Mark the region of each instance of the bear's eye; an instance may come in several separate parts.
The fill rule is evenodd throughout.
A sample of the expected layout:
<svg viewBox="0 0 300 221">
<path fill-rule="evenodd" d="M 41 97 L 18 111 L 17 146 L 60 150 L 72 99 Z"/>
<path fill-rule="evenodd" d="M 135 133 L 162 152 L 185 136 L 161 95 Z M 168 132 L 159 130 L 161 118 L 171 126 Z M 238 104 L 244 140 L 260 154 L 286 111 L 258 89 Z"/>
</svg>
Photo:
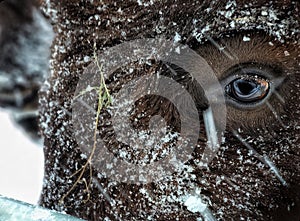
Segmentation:
<svg viewBox="0 0 300 221">
<path fill-rule="evenodd" d="M 273 75 L 271 69 L 257 64 L 249 65 L 239 65 L 235 67 L 227 72 L 227 77 L 221 81 L 224 89 L 224 93 L 228 103 L 241 108 L 251 108 L 256 107 L 264 102 L 268 98 L 271 93 L 273 85 Z"/>
<path fill-rule="evenodd" d="M 268 95 L 270 87 L 268 80 L 257 76 L 245 75 L 247 76 L 238 77 L 225 86 L 225 91 L 226 95 L 238 102 L 245 103 L 250 103 L 257 102 L 264 99 Z"/>
</svg>

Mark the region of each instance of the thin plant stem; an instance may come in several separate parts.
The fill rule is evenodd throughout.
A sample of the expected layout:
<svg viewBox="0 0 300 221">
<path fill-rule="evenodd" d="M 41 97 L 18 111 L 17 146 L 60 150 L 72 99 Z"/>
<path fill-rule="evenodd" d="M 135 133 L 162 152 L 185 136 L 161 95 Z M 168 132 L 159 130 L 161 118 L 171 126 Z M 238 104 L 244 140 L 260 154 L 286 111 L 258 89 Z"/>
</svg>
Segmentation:
<svg viewBox="0 0 300 221">
<path fill-rule="evenodd" d="M 96 52 L 96 44 L 94 44 L 94 62 L 97 67 L 100 74 L 100 86 L 98 87 L 91 87 L 88 89 L 79 93 L 80 94 L 75 97 L 75 99 L 93 90 L 98 90 L 98 99 L 97 110 L 95 118 L 95 127 L 93 135 L 93 146 L 90 154 L 85 164 L 71 176 L 71 177 L 79 173 L 80 171 L 80 173 L 74 184 L 72 186 L 67 192 L 67 193 L 63 195 L 59 202 L 63 203 L 65 198 L 72 192 L 77 185 L 83 181 L 84 181 L 86 187 L 86 191 L 88 194 L 88 198 L 84 201 L 86 202 L 88 201 L 90 197 L 89 188 L 92 182 L 92 159 L 95 153 L 97 145 L 97 136 L 99 121 L 99 119 L 101 111 L 104 107 L 108 107 L 112 103 L 112 99 L 108 89 L 105 82 L 104 74 L 102 70 L 103 66 L 99 64 L 98 58 Z M 83 177 L 84 174 L 88 167 L 89 167 L 90 172 L 89 176 L 89 181 L 87 184 L 87 182 Z"/>
</svg>

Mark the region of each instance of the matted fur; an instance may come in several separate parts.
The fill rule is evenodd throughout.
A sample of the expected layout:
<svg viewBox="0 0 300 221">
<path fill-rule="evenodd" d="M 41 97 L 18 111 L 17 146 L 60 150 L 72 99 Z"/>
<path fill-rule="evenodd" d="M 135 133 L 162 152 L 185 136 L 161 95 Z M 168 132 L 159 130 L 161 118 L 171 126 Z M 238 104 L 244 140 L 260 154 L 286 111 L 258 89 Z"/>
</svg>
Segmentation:
<svg viewBox="0 0 300 221">
<path fill-rule="evenodd" d="M 202 214 L 190 212 L 178 199 L 183 195 L 198 188 L 205 202 L 217 220 L 299 220 L 300 196 L 299 103 L 299 3 L 295 1 L 203 1 L 182 0 L 152 1 L 101 1 L 46 1 L 43 6 L 45 11 L 52 20 L 57 35 L 53 44 L 51 66 L 51 75 L 41 94 L 40 101 L 42 133 L 45 139 L 45 178 L 44 187 L 40 204 L 48 208 L 63 211 L 75 216 L 91 220 L 196 220 Z M 280 74 L 286 78 L 277 91 L 286 101 L 280 104 L 274 95 L 269 101 L 278 113 L 287 128 L 281 127 L 271 111 L 264 105 L 257 110 L 245 111 L 228 106 L 228 126 L 225 136 L 225 141 L 208 170 L 199 169 L 196 165 L 205 144 L 205 133 L 201 134 L 194 158 L 185 165 L 194 171 L 174 175 L 167 181 L 144 185 L 122 184 L 111 181 L 94 168 L 92 173 L 94 181 L 88 192 L 83 181 L 60 203 L 62 198 L 76 181 L 76 176 L 72 176 L 86 161 L 75 140 L 70 117 L 67 111 L 71 112 L 71 105 L 78 80 L 86 66 L 91 62 L 93 51 L 92 42 L 96 42 L 99 52 L 120 43 L 140 38 L 163 37 L 172 40 L 177 32 L 181 37 L 181 43 L 186 43 L 206 59 L 221 80 L 226 70 L 236 64 L 230 61 L 206 40 L 208 36 L 232 49 L 240 62 L 256 62 L 279 66 Z M 248 141 L 259 153 L 268 155 L 279 169 L 289 186 L 284 187 L 266 165 L 260 163 L 232 133 L 232 129 L 239 130 L 240 135 Z M 162 112 L 163 107 L 171 108 L 166 101 L 158 102 L 154 96 L 145 101 L 152 105 L 149 111 L 151 115 Z M 121 77 L 109 82 L 108 86 L 121 85 L 140 73 L 137 66 L 131 75 L 125 70 Z M 115 203 L 110 204 L 98 183 Z M 165 115 L 171 119 L 176 115 L 176 110 Z M 200 100 L 206 99 L 200 94 L 192 94 Z M 149 66 L 143 74 L 151 74 L 152 70 Z M 245 35 L 251 38 L 250 42 L 242 41 Z M 86 171 L 84 177 L 88 182 L 90 171 Z M 289 51 L 289 56 L 285 55 L 284 51 Z M 105 122 L 106 116 L 100 118 Z M 147 109 L 148 105 L 140 106 Z"/>
</svg>

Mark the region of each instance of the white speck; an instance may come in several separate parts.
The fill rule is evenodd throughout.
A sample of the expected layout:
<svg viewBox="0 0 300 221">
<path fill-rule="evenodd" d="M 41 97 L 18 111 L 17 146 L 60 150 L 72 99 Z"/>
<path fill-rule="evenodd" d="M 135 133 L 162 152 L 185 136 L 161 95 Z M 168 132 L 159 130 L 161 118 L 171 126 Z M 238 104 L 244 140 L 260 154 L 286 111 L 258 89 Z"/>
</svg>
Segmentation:
<svg viewBox="0 0 300 221">
<path fill-rule="evenodd" d="M 288 51 L 284 51 L 284 55 L 286 56 L 290 56 L 290 53 Z"/>
<path fill-rule="evenodd" d="M 261 14 L 263 16 L 267 16 L 268 14 L 268 12 L 266 11 L 262 11 Z"/>
<path fill-rule="evenodd" d="M 235 27 L 235 22 L 233 21 L 230 22 L 230 27 L 233 28 Z"/>
<path fill-rule="evenodd" d="M 194 212 L 199 212 L 201 213 L 206 209 L 207 205 L 208 204 L 203 203 L 201 198 L 200 198 L 196 196 L 189 196 L 187 200 L 186 200 L 184 204 L 187 208 L 190 211 L 196 213 Z"/>
<path fill-rule="evenodd" d="M 143 188 L 141 190 L 140 188 L 140 192 L 143 194 L 146 194 L 147 193 L 145 189 Z"/>
<path fill-rule="evenodd" d="M 112 169 L 113 167 L 113 165 L 112 164 L 108 164 L 106 165 L 107 169 Z"/>
<path fill-rule="evenodd" d="M 87 159 L 87 155 L 82 153 L 81 155 L 80 155 L 82 159 Z"/>
<path fill-rule="evenodd" d="M 269 42 L 270 47 L 271 46 L 273 46 L 275 45 L 271 42 Z"/>
<path fill-rule="evenodd" d="M 244 36 L 243 39 L 243 41 L 247 42 L 251 40 L 251 38 L 246 36 Z"/>
<path fill-rule="evenodd" d="M 176 32 L 174 39 L 174 41 L 175 43 L 180 41 L 181 40 L 181 36 Z"/>
<path fill-rule="evenodd" d="M 274 11 L 270 11 L 269 9 L 269 17 L 270 19 L 275 21 L 279 19 L 278 18 L 275 12 Z"/>
<path fill-rule="evenodd" d="M 90 61 L 90 57 L 89 56 L 85 56 L 84 58 L 84 62 L 89 62 Z"/>
<path fill-rule="evenodd" d="M 153 5 L 154 4 L 153 0 L 151 0 L 148 2 L 143 2 L 143 0 L 137 0 L 138 5 L 148 7 L 146 6 Z"/>
<path fill-rule="evenodd" d="M 236 7 L 237 3 L 236 5 L 236 1 L 228 1 L 225 7 L 226 10 L 230 9 L 228 8 L 232 8 Z"/>
</svg>

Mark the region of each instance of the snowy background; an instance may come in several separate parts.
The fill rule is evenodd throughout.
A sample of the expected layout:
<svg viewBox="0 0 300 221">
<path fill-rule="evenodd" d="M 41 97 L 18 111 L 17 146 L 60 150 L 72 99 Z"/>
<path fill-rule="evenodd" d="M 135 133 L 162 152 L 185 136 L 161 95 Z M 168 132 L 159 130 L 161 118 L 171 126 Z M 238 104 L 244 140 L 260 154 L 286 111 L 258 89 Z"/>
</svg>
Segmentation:
<svg viewBox="0 0 300 221">
<path fill-rule="evenodd" d="M 0 178 L 0 195 L 2 195 L 16 199 L 30 203 L 35 204 L 37 203 L 42 186 L 43 170 L 43 160 L 42 145 L 40 144 L 34 143 L 29 139 L 23 133 L 10 119 L 9 113 L 1 109 L 0 110 Z"/>
</svg>

